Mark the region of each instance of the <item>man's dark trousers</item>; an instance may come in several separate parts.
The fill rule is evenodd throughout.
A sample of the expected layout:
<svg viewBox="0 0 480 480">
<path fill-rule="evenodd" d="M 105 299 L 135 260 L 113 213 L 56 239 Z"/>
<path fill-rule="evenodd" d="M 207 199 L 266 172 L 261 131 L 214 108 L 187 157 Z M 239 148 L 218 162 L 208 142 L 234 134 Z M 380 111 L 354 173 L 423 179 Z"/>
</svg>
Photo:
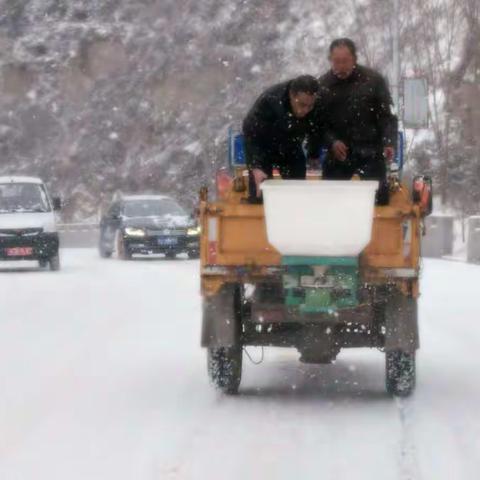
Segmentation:
<svg viewBox="0 0 480 480">
<path fill-rule="evenodd" d="M 377 205 L 384 205 L 388 204 L 389 196 L 389 190 L 386 175 L 386 165 L 382 150 L 375 148 L 366 147 L 362 148 L 350 149 L 347 157 L 345 161 L 335 160 L 330 152 L 323 167 L 322 177 L 327 180 L 346 180 L 351 179 L 353 175 L 358 174 L 361 179 L 370 180 L 378 180 L 380 183 L 376 198 Z"/>
</svg>

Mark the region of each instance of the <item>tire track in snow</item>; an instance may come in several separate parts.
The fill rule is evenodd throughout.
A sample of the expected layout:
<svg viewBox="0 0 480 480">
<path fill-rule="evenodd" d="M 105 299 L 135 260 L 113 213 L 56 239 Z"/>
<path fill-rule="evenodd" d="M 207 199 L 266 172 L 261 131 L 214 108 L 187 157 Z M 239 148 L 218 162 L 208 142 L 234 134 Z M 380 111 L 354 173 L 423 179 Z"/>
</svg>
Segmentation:
<svg viewBox="0 0 480 480">
<path fill-rule="evenodd" d="M 413 428 L 414 416 L 414 405 L 412 400 L 406 400 L 396 397 L 395 400 L 398 411 L 401 429 L 400 434 L 399 471 L 399 480 L 422 480 L 422 477 L 418 460 L 417 450 Z"/>
</svg>

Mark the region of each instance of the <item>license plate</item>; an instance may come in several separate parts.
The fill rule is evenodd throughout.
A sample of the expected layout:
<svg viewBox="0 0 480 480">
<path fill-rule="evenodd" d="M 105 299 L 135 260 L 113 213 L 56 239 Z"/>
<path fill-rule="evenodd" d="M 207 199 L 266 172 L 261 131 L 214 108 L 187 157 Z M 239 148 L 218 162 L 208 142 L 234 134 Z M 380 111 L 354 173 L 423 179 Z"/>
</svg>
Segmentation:
<svg viewBox="0 0 480 480">
<path fill-rule="evenodd" d="M 176 245 L 177 243 L 177 238 L 173 237 L 167 237 L 163 238 L 159 238 L 158 241 L 158 245 L 163 246 L 169 246 Z"/>
<path fill-rule="evenodd" d="M 6 251 L 7 256 L 11 257 L 22 256 L 22 257 L 27 256 L 31 256 L 33 252 L 33 248 L 31 247 L 17 247 L 13 248 L 7 248 Z"/>
</svg>

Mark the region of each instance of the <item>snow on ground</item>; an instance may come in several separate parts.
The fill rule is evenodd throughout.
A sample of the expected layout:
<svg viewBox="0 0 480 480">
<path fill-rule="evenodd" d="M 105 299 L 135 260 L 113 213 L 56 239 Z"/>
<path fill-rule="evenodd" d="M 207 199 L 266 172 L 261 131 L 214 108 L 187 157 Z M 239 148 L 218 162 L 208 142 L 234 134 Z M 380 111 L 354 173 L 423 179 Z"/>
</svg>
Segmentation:
<svg viewBox="0 0 480 480">
<path fill-rule="evenodd" d="M 478 380 L 480 333 L 480 307 L 478 303 L 480 267 L 438 260 L 425 261 L 422 298 L 420 305 L 422 347 L 418 356 L 418 388 L 412 399 L 394 400 L 385 395 L 383 354 L 376 351 L 360 350 L 343 352 L 333 366 L 300 365 L 293 350 L 267 350 L 264 363 L 256 367 L 246 360 L 240 396 L 223 398 L 208 385 L 204 353 L 199 346 L 200 316 L 198 261 L 145 259 L 129 262 L 99 259 L 94 250 L 63 250 L 63 271 L 54 273 L 29 268 L 0 270 L 0 480 L 247 479 L 396 479 L 405 480 L 478 479 L 480 470 L 480 384 Z"/>
</svg>

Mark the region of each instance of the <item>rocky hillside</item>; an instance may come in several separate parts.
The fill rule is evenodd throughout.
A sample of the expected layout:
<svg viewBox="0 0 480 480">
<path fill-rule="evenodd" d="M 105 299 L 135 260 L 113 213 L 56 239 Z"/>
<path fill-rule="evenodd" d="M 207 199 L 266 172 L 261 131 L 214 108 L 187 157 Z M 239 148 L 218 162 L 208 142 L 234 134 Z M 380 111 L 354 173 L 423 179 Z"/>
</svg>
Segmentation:
<svg viewBox="0 0 480 480">
<path fill-rule="evenodd" d="M 225 157 L 228 125 L 238 125 L 249 106 L 260 92 L 271 84 L 301 73 L 320 74 L 327 66 L 327 47 L 332 38 L 347 35 L 355 39 L 360 46 L 360 60 L 386 73 L 391 55 L 391 7 L 382 0 L 234 0 L 0 0 L 0 173 L 40 175 L 66 200 L 65 220 L 79 220 L 94 217 L 99 207 L 117 190 L 135 192 L 147 190 L 175 194 L 188 208 L 194 204 L 199 186 L 209 182 L 216 167 Z M 421 71 L 421 52 L 438 51 L 432 38 L 420 35 L 425 14 L 420 11 L 402 19 L 402 44 L 406 47 L 403 67 Z M 401 0 L 403 12 L 407 13 L 408 0 Z M 439 73 L 437 83 L 441 87 L 445 74 Z M 438 21 L 449 18 L 444 11 Z M 426 8 L 430 2 L 425 0 L 420 5 Z M 414 55 L 412 44 L 420 53 Z"/>
<path fill-rule="evenodd" d="M 318 71 L 325 66 L 325 45 L 330 39 L 320 33 L 324 26 L 313 9 L 314 2 L 264 1 L 226 2 L 222 0 L 116 0 L 92 1 L 49 0 L 4 0 L 0 6 L 0 131 L 1 173 L 41 175 L 66 200 L 65 219 L 83 219 L 95 215 L 99 204 L 117 190 L 132 192 L 150 190 L 176 194 L 187 205 L 192 205 L 200 184 L 208 182 L 214 165 L 224 156 L 227 126 L 239 122 L 254 97 L 266 86 L 296 73 Z"/>
</svg>

